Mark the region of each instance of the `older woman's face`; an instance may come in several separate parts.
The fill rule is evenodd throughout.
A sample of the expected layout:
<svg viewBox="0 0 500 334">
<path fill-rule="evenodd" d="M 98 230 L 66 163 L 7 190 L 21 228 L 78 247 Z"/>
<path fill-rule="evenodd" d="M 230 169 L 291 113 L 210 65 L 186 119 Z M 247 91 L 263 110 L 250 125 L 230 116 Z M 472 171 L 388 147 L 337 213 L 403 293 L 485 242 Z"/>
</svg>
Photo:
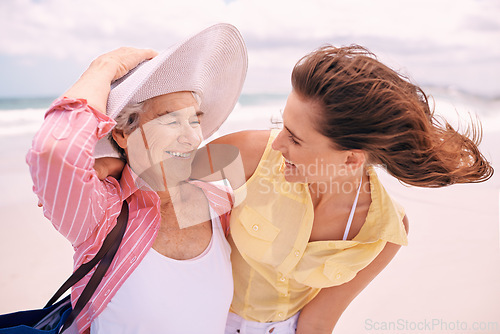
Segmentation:
<svg viewBox="0 0 500 334">
<path fill-rule="evenodd" d="M 144 107 L 145 111 L 141 114 L 139 120 L 140 126 L 128 136 L 126 150 L 129 163 L 132 169 L 156 191 L 165 191 L 165 185 L 172 186 L 187 179 L 191 173 L 191 164 L 196 151 L 202 140 L 202 133 L 200 123 L 202 114 L 196 101 L 190 92 L 177 92 L 156 97 L 146 101 Z"/>
</svg>

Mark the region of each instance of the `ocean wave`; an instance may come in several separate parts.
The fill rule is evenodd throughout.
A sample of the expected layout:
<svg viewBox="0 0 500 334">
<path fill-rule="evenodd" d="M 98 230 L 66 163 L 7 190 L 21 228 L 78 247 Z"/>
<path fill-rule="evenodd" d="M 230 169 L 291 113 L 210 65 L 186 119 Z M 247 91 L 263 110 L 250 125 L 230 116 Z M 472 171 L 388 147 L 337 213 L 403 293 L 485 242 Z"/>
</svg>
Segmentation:
<svg viewBox="0 0 500 334">
<path fill-rule="evenodd" d="M 440 92 L 431 92 L 433 97 L 431 102 L 434 107 L 435 114 L 443 117 L 455 127 L 461 129 L 473 119 L 479 118 L 485 132 L 500 132 L 500 101 L 468 98 L 464 95 L 459 96 L 447 94 Z M 253 101 L 248 95 L 235 106 L 234 110 L 216 134 L 210 138 L 233 132 L 248 129 L 266 129 L 275 128 L 281 120 L 281 113 L 286 103 L 286 96 L 273 96 L 257 95 Z M 19 109 L 0 110 L 0 137 L 7 137 L 30 134 L 34 134 L 41 126 L 46 108 L 26 108 Z"/>
<path fill-rule="evenodd" d="M 4 137 L 30 134 L 34 134 L 40 127 L 43 121 L 45 109 L 40 109 L 26 108 L 28 109 L 4 110 L 0 110 L 0 136 Z"/>
</svg>

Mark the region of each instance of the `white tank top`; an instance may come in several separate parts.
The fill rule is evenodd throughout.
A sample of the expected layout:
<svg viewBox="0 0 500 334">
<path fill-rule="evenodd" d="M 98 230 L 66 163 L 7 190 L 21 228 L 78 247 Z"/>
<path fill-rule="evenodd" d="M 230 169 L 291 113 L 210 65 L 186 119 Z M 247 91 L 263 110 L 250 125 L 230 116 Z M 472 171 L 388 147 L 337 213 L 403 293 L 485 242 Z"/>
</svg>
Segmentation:
<svg viewBox="0 0 500 334">
<path fill-rule="evenodd" d="M 233 294 L 233 283 L 230 256 L 231 250 L 220 224 L 219 218 L 211 208 L 212 222 L 212 237 L 209 245 L 205 251 L 194 259 L 184 260 L 177 260 L 166 257 L 151 248 L 145 257 L 111 300 L 104 310 L 91 324 L 91 334 L 149 334 L 153 333 L 172 334 L 189 334 L 193 333 L 216 334 L 224 333 L 227 317 Z"/>
</svg>

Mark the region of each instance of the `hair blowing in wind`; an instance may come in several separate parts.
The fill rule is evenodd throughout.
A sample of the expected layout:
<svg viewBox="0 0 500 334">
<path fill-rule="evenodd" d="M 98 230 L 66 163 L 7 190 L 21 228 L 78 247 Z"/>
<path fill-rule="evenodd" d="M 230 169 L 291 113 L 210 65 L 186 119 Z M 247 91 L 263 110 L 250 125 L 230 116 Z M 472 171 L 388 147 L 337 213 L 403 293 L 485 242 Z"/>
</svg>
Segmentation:
<svg viewBox="0 0 500 334">
<path fill-rule="evenodd" d="M 422 187 L 441 187 L 458 183 L 476 183 L 488 180 L 493 174 L 493 168 L 480 151 L 478 147 L 482 137 L 481 123 L 472 121 L 461 134 L 444 119 L 437 118 L 429 106 L 428 98 L 421 88 L 413 84 L 407 79 L 377 60 L 375 55 L 361 46 L 354 45 L 347 47 L 324 46 L 303 57 L 295 66 L 292 75 L 292 85 L 295 92 L 305 99 L 318 103 L 321 107 L 322 113 L 313 115 L 318 132 L 331 139 L 334 148 L 345 150 L 357 149 L 366 151 L 369 163 L 384 166 L 390 174 L 407 184 Z"/>
</svg>

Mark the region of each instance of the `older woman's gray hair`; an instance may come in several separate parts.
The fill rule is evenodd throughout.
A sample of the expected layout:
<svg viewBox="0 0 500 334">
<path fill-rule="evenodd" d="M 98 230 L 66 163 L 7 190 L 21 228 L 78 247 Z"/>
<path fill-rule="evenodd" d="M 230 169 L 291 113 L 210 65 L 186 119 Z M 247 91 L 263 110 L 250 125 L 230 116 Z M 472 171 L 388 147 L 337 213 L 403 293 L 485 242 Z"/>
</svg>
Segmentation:
<svg viewBox="0 0 500 334">
<path fill-rule="evenodd" d="M 125 106 L 115 119 L 116 123 L 115 129 L 120 130 L 125 134 L 129 134 L 139 127 L 139 116 L 144 110 L 145 101 Z M 113 147 L 120 155 L 122 159 L 126 160 L 126 155 L 124 149 L 119 146 L 116 142 L 112 136 L 112 133 L 109 133 L 108 137 Z"/>
<path fill-rule="evenodd" d="M 139 124 L 140 114 L 145 111 L 144 108 L 148 100 L 142 101 L 142 102 L 126 105 L 115 118 L 116 124 L 115 129 L 123 131 L 124 134 L 128 135 L 138 128 Z M 107 136 L 113 146 L 119 153 L 122 159 L 126 160 L 126 156 L 125 152 L 115 141 L 112 136 L 112 132 Z M 199 106 L 201 105 L 201 100 L 198 94 L 194 92 L 191 93 Z"/>
</svg>

